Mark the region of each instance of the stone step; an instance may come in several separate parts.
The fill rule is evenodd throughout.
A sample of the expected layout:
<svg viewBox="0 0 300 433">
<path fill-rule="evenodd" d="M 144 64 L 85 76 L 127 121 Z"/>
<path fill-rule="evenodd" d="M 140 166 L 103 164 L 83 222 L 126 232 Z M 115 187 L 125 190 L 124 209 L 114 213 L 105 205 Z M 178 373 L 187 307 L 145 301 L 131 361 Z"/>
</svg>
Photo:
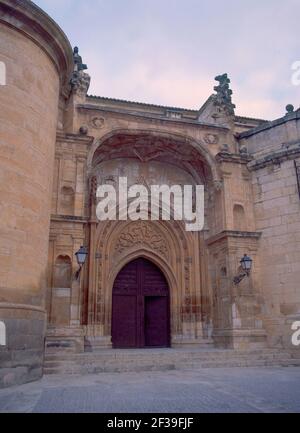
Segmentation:
<svg viewBox="0 0 300 433">
<path fill-rule="evenodd" d="M 106 364 L 99 365 L 81 366 L 76 364 L 70 365 L 63 365 L 59 367 L 45 367 L 44 374 L 88 374 L 111 373 L 131 372 L 154 371 L 186 370 L 198 370 L 204 368 L 223 368 L 246 367 L 283 367 L 300 366 L 300 360 L 278 360 L 274 361 L 258 360 L 254 360 L 250 362 L 231 361 L 229 362 L 205 362 L 194 364 L 185 365 L 175 364 L 152 364 L 154 363 L 120 365 Z"/>
<path fill-rule="evenodd" d="M 235 359 L 249 359 L 253 358 L 258 359 L 278 359 L 283 357 L 289 359 L 291 358 L 291 354 L 286 352 L 277 352 L 243 353 L 236 352 L 229 354 L 225 353 L 218 356 L 212 353 L 207 353 L 197 354 L 193 353 L 187 354 L 171 354 L 160 355 L 146 354 L 142 356 L 139 354 L 132 354 L 131 356 L 108 354 L 100 354 L 102 353 L 94 354 L 70 354 L 72 355 L 64 354 L 46 355 L 45 362 L 66 361 L 75 360 L 78 362 L 96 362 L 100 361 L 105 362 L 107 361 L 112 362 L 116 361 L 119 362 L 144 361 L 144 360 L 156 362 L 169 360 L 187 362 L 191 360 L 197 361 L 208 360 L 216 360 L 218 359 L 222 361 L 234 358 Z"/>
<path fill-rule="evenodd" d="M 238 355 L 225 358 L 216 358 L 207 356 L 199 357 L 170 357 L 155 357 L 151 356 L 147 357 L 133 357 L 129 359 L 125 358 L 109 358 L 100 356 L 98 357 L 88 357 L 78 356 L 59 358 L 61 357 L 49 358 L 45 358 L 45 364 L 51 363 L 55 363 L 74 362 L 83 364 L 88 362 L 89 363 L 107 362 L 114 363 L 123 362 L 121 363 L 132 362 L 165 362 L 169 361 L 180 362 L 191 362 L 212 361 L 216 362 L 218 361 L 222 362 L 233 359 L 238 360 L 249 360 L 253 359 L 258 360 L 262 360 L 267 359 L 271 360 L 282 359 L 296 359 L 298 358 L 293 358 L 288 354 L 283 353 L 281 354 L 273 354 L 269 355 L 263 354 L 254 356 L 252 355 L 248 355 L 242 356 Z"/>
<path fill-rule="evenodd" d="M 195 351 L 173 350 L 143 350 L 121 351 L 105 350 L 97 352 L 70 354 L 57 352 L 57 353 L 47 353 L 45 358 L 44 369 L 44 374 L 95 374 L 105 372 L 109 373 L 124 372 L 155 371 L 164 371 L 178 369 L 184 370 L 189 369 L 239 367 L 280 366 L 300 366 L 300 359 L 292 358 L 291 353 L 281 350 L 268 349 L 264 350 L 248 351 L 218 350 L 213 349 L 208 351 L 194 350 Z"/>
<path fill-rule="evenodd" d="M 192 355 L 195 356 L 197 355 L 202 356 L 208 354 L 215 356 L 230 356 L 238 354 L 244 355 L 253 354 L 270 353 L 268 354 L 277 353 L 291 353 L 286 351 L 278 349 L 267 349 L 245 350 L 216 349 L 202 350 L 204 349 L 192 350 L 160 349 L 126 349 L 122 350 L 118 349 L 114 350 L 111 349 L 107 350 L 103 349 L 98 351 L 90 352 L 86 352 L 78 353 L 75 355 L 88 356 L 99 355 L 103 356 L 116 357 L 120 356 L 124 357 L 141 356 L 147 356 L 151 355 L 158 356 L 174 355 L 179 356 L 188 356 Z M 46 349 L 46 355 L 53 356 L 58 355 L 71 355 L 71 352 L 65 352 L 59 349 L 60 350 L 48 352 Z"/>
<path fill-rule="evenodd" d="M 204 368 L 216 368 L 249 367 L 258 367 L 262 366 L 269 367 L 300 367 L 300 359 L 279 359 L 277 360 L 256 360 L 241 362 L 237 361 L 221 362 L 204 362 L 199 364 L 195 363 L 192 363 L 177 367 L 180 369 L 190 369 L 192 370 Z"/>
</svg>

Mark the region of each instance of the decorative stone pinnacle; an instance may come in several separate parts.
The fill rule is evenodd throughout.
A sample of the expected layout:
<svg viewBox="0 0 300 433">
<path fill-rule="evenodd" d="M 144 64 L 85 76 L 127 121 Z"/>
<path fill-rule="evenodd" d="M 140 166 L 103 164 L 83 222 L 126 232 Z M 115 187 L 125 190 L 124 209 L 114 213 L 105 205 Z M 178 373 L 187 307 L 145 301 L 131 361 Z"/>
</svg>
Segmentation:
<svg viewBox="0 0 300 433">
<path fill-rule="evenodd" d="M 73 91 L 83 96 L 87 94 L 89 88 L 90 82 L 90 77 L 87 73 L 83 72 L 88 69 L 87 65 L 82 63 L 82 58 L 79 54 L 79 50 L 78 47 L 74 47 L 73 55 L 74 63 L 74 68 L 70 82 Z"/>
<path fill-rule="evenodd" d="M 233 93 L 229 85 L 231 81 L 228 77 L 227 73 L 218 76 L 214 79 L 219 82 L 219 85 L 214 87 L 214 89 L 217 93 L 216 98 L 219 104 L 225 107 L 227 110 L 229 114 L 234 114 L 234 110 L 236 107 L 232 102 L 232 95 Z"/>
</svg>

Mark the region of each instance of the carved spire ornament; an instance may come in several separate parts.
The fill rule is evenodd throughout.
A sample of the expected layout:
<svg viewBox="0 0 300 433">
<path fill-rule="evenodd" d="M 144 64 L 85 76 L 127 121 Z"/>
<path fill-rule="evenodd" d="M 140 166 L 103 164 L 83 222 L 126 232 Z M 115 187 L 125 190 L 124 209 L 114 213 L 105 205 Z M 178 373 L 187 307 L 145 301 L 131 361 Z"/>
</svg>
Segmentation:
<svg viewBox="0 0 300 433">
<path fill-rule="evenodd" d="M 91 80 L 90 76 L 86 73 L 84 71 L 88 69 L 87 65 L 83 63 L 82 58 L 79 54 L 79 50 L 78 47 L 75 47 L 73 53 L 74 68 L 70 82 L 73 91 L 84 97 L 87 93 L 90 85 L 90 80 Z"/>
<path fill-rule="evenodd" d="M 233 104 L 232 99 L 232 95 L 233 93 L 229 85 L 231 81 L 228 77 L 227 73 L 218 76 L 214 79 L 219 82 L 219 85 L 214 87 L 214 90 L 218 93 L 214 96 L 216 96 L 216 102 L 227 111 L 228 114 L 233 115 L 234 115 L 234 109 L 237 107 Z"/>
</svg>

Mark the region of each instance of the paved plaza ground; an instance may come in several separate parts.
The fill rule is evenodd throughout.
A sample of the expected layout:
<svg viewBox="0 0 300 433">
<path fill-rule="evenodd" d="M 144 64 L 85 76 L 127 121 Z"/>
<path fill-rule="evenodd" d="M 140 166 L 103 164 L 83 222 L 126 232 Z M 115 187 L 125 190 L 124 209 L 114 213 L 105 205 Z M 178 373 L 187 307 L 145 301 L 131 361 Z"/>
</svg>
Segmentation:
<svg viewBox="0 0 300 433">
<path fill-rule="evenodd" d="M 45 376 L 41 381 L 8 389 L 0 390 L 0 412 L 22 412 L 47 413 L 60 412 L 141 413 L 166 413 L 241 412 L 300 412 L 300 367 L 291 368 L 239 368 L 217 369 L 203 369 L 195 371 L 180 371 L 104 374 L 81 376 L 64 375 L 60 376 Z"/>
</svg>

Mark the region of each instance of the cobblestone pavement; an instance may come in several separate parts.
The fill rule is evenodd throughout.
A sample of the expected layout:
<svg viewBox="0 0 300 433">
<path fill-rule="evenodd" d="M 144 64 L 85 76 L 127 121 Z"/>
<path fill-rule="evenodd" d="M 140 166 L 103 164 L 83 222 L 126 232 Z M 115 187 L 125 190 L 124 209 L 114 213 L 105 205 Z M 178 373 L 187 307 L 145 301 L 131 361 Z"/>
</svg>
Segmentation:
<svg viewBox="0 0 300 433">
<path fill-rule="evenodd" d="M 106 374 L 79 376 L 66 375 L 62 376 L 46 376 L 41 381 L 8 389 L 0 390 L 0 412 L 27 412 L 42 413 L 65 412 L 138 413 L 167 412 L 171 413 L 236 412 L 300 412 L 300 368 L 251 368 L 205 369 L 194 371 L 180 371 Z"/>
</svg>

